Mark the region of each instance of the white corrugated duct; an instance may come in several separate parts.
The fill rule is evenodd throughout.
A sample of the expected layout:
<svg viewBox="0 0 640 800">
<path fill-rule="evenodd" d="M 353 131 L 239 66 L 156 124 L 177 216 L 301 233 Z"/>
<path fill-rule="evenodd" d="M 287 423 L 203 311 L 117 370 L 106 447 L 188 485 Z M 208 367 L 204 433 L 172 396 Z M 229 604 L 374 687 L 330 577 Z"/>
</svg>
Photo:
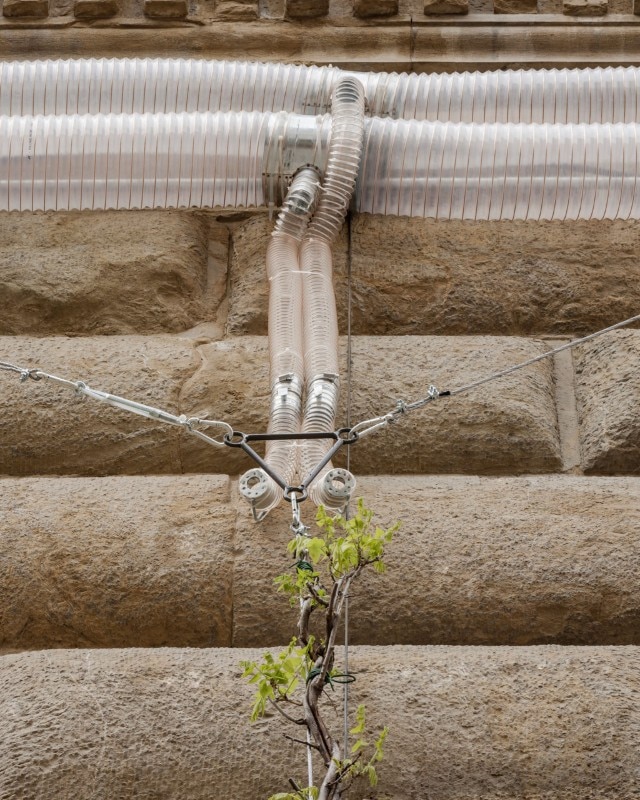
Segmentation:
<svg viewBox="0 0 640 800">
<path fill-rule="evenodd" d="M 0 63 L 0 115 L 98 114 L 227 111 L 285 111 L 304 114 L 324 113 L 329 110 L 332 92 L 340 79 L 351 74 L 363 84 L 369 115 L 419 120 L 465 122 L 581 123 L 640 122 L 640 67 L 548 70 L 527 70 L 442 74 L 359 73 L 342 71 L 338 68 L 186 59 L 81 59 L 13 62 Z"/>
<path fill-rule="evenodd" d="M 283 206 L 266 257 L 270 289 L 269 329 L 271 369 L 270 434 L 322 433 L 334 430 L 339 386 L 336 314 L 332 280 L 331 245 L 350 205 L 363 212 L 449 219 L 488 219 L 551 220 L 640 218 L 640 114 L 638 69 L 528 71 L 462 75 L 355 75 L 330 68 L 176 60 L 95 60 L 7 63 L 0 66 L 0 211 Z M 270 441 L 265 459 L 268 468 L 289 488 L 315 470 L 330 449 L 325 440 Z M 335 511 L 343 508 L 353 487 L 353 475 L 326 464 L 308 488 L 311 498 Z M 244 474 L 240 486 L 259 520 L 282 498 L 282 487 L 260 468 Z M 372 118 L 364 118 L 365 99 Z"/>
</svg>

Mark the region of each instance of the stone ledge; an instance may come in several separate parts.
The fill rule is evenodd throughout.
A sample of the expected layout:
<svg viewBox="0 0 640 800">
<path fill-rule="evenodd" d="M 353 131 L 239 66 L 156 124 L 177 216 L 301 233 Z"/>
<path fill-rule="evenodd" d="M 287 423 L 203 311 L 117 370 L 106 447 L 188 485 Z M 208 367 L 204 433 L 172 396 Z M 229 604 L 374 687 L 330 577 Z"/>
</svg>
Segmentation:
<svg viewBox="0 0 640 800">
<path fill-rule="evenodd" d="M 292 565 L 285 551 L 291 512 L 286 504 L 258 526 L 226 476 L 195 476 L 93 478 L 29 478 L 0 480 L 4 509 L 0 523 L 0 594 L 7 599 L 0 621 L 0 651 L 65 647 L 186 646 L 266 646 L 288 643 L 296 619 L 286 600 L 273 589 L 273 577 Z M 430 478 L 359 477 L 358 490 L 383 525 L 401 519 L 402 527 L 387 555 L 388 573 L 361 579 L 352 591 L 350 639 L 356 644 L 640 644 L 640 592 L 636 579 L 640 546 L 640 478 L 535 477 L 516 479 L 441 476 Z M 315 509 L 305 503 L 302 516 L 311 524 Z"/>
<path fill-rule="evenodd" d="M 352 708 L 365 701 L 372 731 L 388 723 L 390 730 L 380 771 L 379 794 L 406 800 L 450 800 L 453 786 L 457 796 L 501 800 L 506 797 L 516 800 L 625 800 L 640 791 L 637 742 L 640 713 L 635 701 L 640 660 L 637 648 L 417 648 L 352 648 L 349 668 L 359 677 L 351 691 Z M 143 796 L 161 799 L 209 800 L 212 796 L 252 800 L 287 788 L 287 778 L 305 770 L 300 746 L 282 738 L 286 724 L 277 716 L 253 726 L 248 722 L 251 689 L 240 677 L 240 660 L 261 658 L 261 650 L 132 649 L 111 651 L 57 651 L 0 657 L 0 715 L 3 720 L 0 766 L 6 796 L 27 796 L 33 800 L 86 800 L 90 798 Z M 342 731 L 342 714 L 338 703 L 336 729 Z"/>
<path fill-rule="evenodd" d="M 0 321 L 0 334 L 45 336 L 53 334 L 88 335 L 176 332 L 215 318 L 215 310 L 223 299 L 226 288 L 228 233 L 222 225 L 209 225 L 203 215 L 165 211 L 121 212 L 112 211 L 50 214 L 0 214 L 0 301 L 3 311 Z"/>
<path fill-rule="evenodd" d="M 447 71 L 483 69 L 635 65 L 640 65 L 640 20 L 630 15 L 606 20 L 576 20 L 560 15 L 477 15 L 465 22 L 457 18 L 434 24 L 433 18 L 425 17 L 424 22 L 372 25 L 370 21 L 334 20 L 329 23 L 310 21 L 301 23 L 264 20 L 253 22 L 218 22 L 210 26 L 196 23 L 146 24 L 138 20 L 123 20 L 120 27 L 71 27 L 73 19 L 50 20 L 48 29 L 40 23 L 23 23 L 23 29 L 9 22 L 0 27 L 0 42 L 3 58 L 120 57 L 124 54 L 156 56 L 158 52 L 175 57 L 237 58 L 239 51 L 248 59 L 302 63 L 330 64 L 347 68 L 422 71 Z M 34 26 L 40 31 L 33 37 Z"/>
<path fill-rule="evenodd" d="M 259 432 L 266 430 L 269 402 L 267 337 L 243 337 L 215 342 L 168 336 L 134 337 L 67 338 L 0 337 L 2 360 L 76 380 L 84 380 L 89 386 L 176 413 L 227 421 L 240 431 Z M 0 475 L 67 474 L 91 475 L 194 472 L 241 473 L 253 465 L 247 456 L 237 449 L 213 448 L 178 430 L 86 399 L 83 403 L 69 390 L 44 383 L 21 384 L 13 373 L 1 373 L 0 405 L 5 409 L 0 427 Z M 543 361 L 524 371 L 450 401 L 445 400 L 380 433 L 362 440 L 353 448 L 351 465 L 357 473 L 443 473 L 518 474 L 561 470 L 551 361 Z M 353 365 L 351 418 L 354 423 L 393 410 L 399 397 L 411 400 L 424 396 L 432 382 L 444 389 L 464 384 L 542 352 L 545 346 L 532 340 L 490 337 L 354 337 L 352 344 Z M 345 378 L 338 418 L 340 425 L 347 419 Z M 342 374 L 346 376 L 346 342 L 342 342 Z"/>
<path fill-rule="evenodd" d="M 350 606 L 350 640 L 357 644 L 640 644 L 640 593 L 636 577 L 640 568 L 640 478 L 586 478 L 562 476 L 517 478 L 424 477 L 359 477 L 357 491 L 385 526 L 400 519 L 402 527 L 388 551 L 386 574 L 366 576 L 354 586 Z M 291 565 L 283 549 L 290 513 L 288 507 L 273 513 L 259 526 L 251 523 L 247 509 L 239 515 L 238 556 L 234 564 L 234 646 L 276 645 L 289 642 L 294 617 L 285 598 L 272 590 L 272 579 Z M 307 523 L 313 518 L 313 508 L 303 507 Z"/>
<path fill-rule="evenodd" d="M 640 463 L 640 330 L 614 332 L 587 344 L 575 351 L 576 379 L 576 389 L 580 419 L 583 462 L 585 472 L 602 474 L 639 473 Z"/>
</svg>

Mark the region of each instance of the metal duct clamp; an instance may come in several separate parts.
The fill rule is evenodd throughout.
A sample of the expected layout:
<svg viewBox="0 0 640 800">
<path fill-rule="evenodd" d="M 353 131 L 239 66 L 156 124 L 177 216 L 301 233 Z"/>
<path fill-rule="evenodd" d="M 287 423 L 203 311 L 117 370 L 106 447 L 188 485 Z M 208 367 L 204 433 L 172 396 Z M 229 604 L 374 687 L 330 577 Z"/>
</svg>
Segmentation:
<svg viewBox="0 0 640 800">
<path fill-rule="evenodd" d="M 273 120 L 266 129 L 264 149 L 263 172 L 263 189 L 265 202 L 270 207 L 280 207 L 284 201 L 293 178 L 302 168 L 309 167 L 323 174 L 326 167 L 331 123 L 329 116 L 293 116 L 284 112 L 273 115 Z"/>
</svg>

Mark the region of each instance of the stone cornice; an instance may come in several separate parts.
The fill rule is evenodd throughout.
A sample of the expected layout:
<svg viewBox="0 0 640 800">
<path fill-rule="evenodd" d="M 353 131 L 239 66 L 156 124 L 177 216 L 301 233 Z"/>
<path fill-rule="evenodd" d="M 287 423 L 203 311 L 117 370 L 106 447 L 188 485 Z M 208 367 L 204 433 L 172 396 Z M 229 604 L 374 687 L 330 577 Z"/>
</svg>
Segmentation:
<svg viewBox="0 0 640 800">
<path fill-rule="evenodd" d="M 325 64 L 361 69 L 424 71 L 444 71 L 514 67 L 640 65 L 640 19 L 632 16 L 613 16 L 608 18 L 578 21 L 557 15 L 472 15 L 463 19 L 398 21 L 381 25 L 364 24 L 350 19 L 300 23 L 264 20 L 244 23 L 219 22 L 205 25 L 197 20 L 166 24 L 136 19 L 83 26 L 68 17 L 49 18 L 46 22 L 10 22 L 3 20 L 0 24 L 0 59 L 61 57 L 143 55 L 268 60 Z"/>
</svg>

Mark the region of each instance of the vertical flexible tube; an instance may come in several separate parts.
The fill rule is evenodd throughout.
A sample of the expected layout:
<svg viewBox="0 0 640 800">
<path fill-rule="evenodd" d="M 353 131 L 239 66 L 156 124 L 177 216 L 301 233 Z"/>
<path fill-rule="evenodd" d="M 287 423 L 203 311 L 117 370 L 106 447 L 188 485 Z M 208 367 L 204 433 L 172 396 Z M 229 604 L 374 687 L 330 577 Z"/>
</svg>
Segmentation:
<svg viewBox="0 0 640 800">
<path fill-rule="evenodd" d="M 527 70 L 440 74 L 351 73 L 328 67 L 178 59 L 78 59 L 0 63 L 0 115 L 104 114 L 227 111 L 286 111 L 303 114 L 321 114 L 329 108 L 332 89 L 343 76 L 357 77 L 363 84 L 371 116 L 436 121 L 469 122 L 577 123 L 640 122 L 640 67 L 613 67 L 586 69 Z"/>
<path fill-rule="evenodd" d="M 294 177 L 267 249 L 266 266 L 269 283 L 269 337 L 271 398 L 268 433 L 287 434 L 299 432 L 301 423 L 303 378 L 301 277 L 299 267 L 299 245 L 314 209 L 320 185 L 316 171 L 311 168 L 304 168 Z M 253 469 L 241 476 L 239 484 L 241 493 L 252 505 L 255 519 L 262 520 L 282 498 L 283 490 L 263 469 Z M 289 440 L 267 442 L 265 461 L 269 466 L 288 486 L 293 484 L 297 469 L 296 442 Z"/>
<path fill-rule="evenodd" d="M 348 77 L 341 80 L 336 87 L 332 104 L 332 128 L 327 167 L 321 198 L 302 244 L 300 259 L 303 281 L 304 358 L 305 380 L 307 391 L 303 423 L 303 432 L 326 432 L 334 430 L 339 388 L 337 316 L 333 286 L 331 245 L 343 224 L 353 193 L 361 159 L 364 130 L 364 89 L 357 79 Z M 311 485 L 309 493 L 313 501 L 332 510 L 344 508 L 355 483 L 348 473 L 335 482 L 332 477 L 333 466 L 329 462 Z M 300 472 L 304 477 L 324 458 L 330 446 L 326 440 L 302 440 L 300 448 Z"/>
</svg>

